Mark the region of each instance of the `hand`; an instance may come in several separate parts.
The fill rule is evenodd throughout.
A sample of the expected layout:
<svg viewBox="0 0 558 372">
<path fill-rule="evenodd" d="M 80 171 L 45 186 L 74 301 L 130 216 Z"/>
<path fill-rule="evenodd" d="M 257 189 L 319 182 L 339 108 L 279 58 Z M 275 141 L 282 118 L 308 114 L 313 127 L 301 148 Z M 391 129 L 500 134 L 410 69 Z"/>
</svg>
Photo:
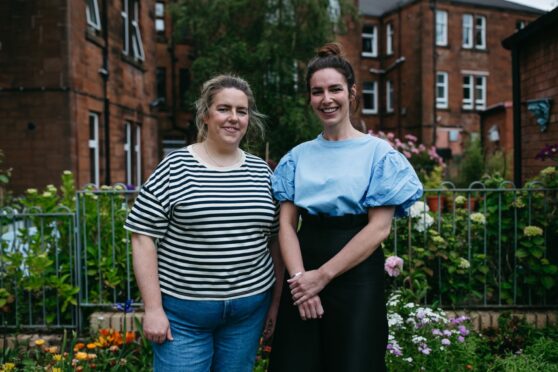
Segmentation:
<svg viewBox="0 0 558 372">
<path fill-rule="evenodd" d="M 299 305 L 316 295 L 327 285 L 329 281 L 327 277 L 318 270 L 310 270 L 312 271 L 307 271 L 299 275 L 287 280 L 289 284 L 294 305 Z"/>
<path fill-rule="evenodd" d="M 312 297 L 306 301 L 298 305 L 298 309 L 302 320 L 313 319 L 321 319 L 324 313 L 320 298 L 317 295 Z"/>
<path fill-rule="evenodd" d="M 143 330 L 145 337 L 149 340 L 160 344 L 167 340 L 172 341 L 173 339 L 171 332 L 170 325 L 167 317 L 162 307 L 154 310 L 146 310 L 144 314 L 143 323 Z"/>
<path fill-rule="evenodd" d="M 267 314 L 264 326 L 263 336 L 264 340 L 268 340 L 272 336 L 274 332 L 279 305 L 280 297 L 276 299 L 274 298 L 271 304 Z"/>
</svg>

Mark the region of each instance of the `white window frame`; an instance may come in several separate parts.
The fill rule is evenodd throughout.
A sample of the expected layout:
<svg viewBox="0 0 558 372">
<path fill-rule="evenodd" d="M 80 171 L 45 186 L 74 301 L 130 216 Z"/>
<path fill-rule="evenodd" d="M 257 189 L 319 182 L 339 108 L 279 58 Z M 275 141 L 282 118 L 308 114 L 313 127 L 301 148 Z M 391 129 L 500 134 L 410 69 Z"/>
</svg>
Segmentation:
<svg viewBox="0 0 558 372">
<path fill-rule="evenodd" d="M 88 121 L 89 130 L 89 134 L 88 147 L 90 149 L 89 154 L 93 153 L 93 159 L 90 159 L 90 161 L 93 165 L 93 169 L 90 169 L 90 172 L 93 176 L 90 181 L 98 187 L 99 187 L 100 183 L 100 169 L 99 146 L 99 113 L 89 112 Z M 93 124 L 93 127 L 90 125 Z"/>
<path fill-rule="evenodd" d="M 394 112 L 393 101 L 393 95 L 394 91 L 393 88 L 393 84 L 391 80 L 386 80 L 386 112 L 388 113 L 392 113 Z"/>
<path fill-rule="evenodd" d="M 97 0 L 88 0 L 86 4 L 86 12 L 87 24 L 94 29 L 98 31 L 102 30 L 101 29 L 101 25 L 99 9 L 98 2 Z"/>
<path fill-rule="evenodd" d="M 132 135 L 131 137 L 132 130 L 132 126 L 131 122 L 125 122 L 124 131 L 125 138 L 124 145 L 124 150 L 126 165 L 125 171 L 126 183 L 129 184 L 133 184 L 132 169 L 132 150 L 131 152 L 132 144 Z"/>
<path fill-rule="evenodd" d="M 126 183 L 136 186 L 140 186 L 141 182 L 141 126 L 126 120 L 124 127 L 124 149 L 126 165 L 125 168 Z M 135 175 L 134 172 L 134 165 L 135 167 Z"/>
<path fill-rule="evenodd" d="M 474 95 L 474 88 L 473 75 L 463 75 L 463 91 L 462 108 L 466 110 L 470 110 L 473 109 Z M 466 98 L 464 93 L 465 91 L 469 92 L 468 96 L 470 98 Z"/>
<path fill-rule="evenodd" d="M 130 32 L 129 27 L 129 0 L 122 0 L 123 9 L 122 9 L 121 13 L 123 32 L 123 48 L 122 53 L 126 55 L 130 54 L 129 53 L 129 39 L 130 41 L 129 32 Z"/>
<path fill-rule="evenodd" d="M 134 56 L 134 59 L 144 61 L 145 57 L 141 35 L 141 32 L 139 24 L 139 2 L 136 0 L 132 0 L 134 5 L 134 16 L 131 22 L 132 30 L 132 44 Z"/>
<path fill-rule="evenodd" d="M 364 39 L 370 40 L 371 49 L 373 50 L 369 51 L 362 50 L 361 55 L 364 57 L 377 57 L 378 53 L 378 36 L 377 38 L 378 33 L 378 29 L 377 25 L 365 25 L 363 26 L 362 35 L 362 40 L 366 40 Z M 364 32 L 364 27 L 372 27 L 372 32 Z"/>
<path fill-rule="evenodd" d="M 487 88 L 487 74 L 483 73 L 479 73 L 475 74 L 463 74 L 463 103 L 462 108 L 466 110 L 483 110 L 486 108 Z M 469 93 L 469 98 L 465 98 L 465 93 L 466 89 Z"/>
<path fill-rule="evenodd" d="M 339 0 L 329 0 L 328 3 L 328 13 L 331 23 L 335 23 L 339 22 L 339 20 L 341 13 L 341 8 L 339 2 Z"/>
<path fill-rule="evenodd" d="M 444 109 L 448 109 L 448 99 L 449 81 L 447 72 L 436 72 L 436 108 Z M 442 95 L 439 94 L 440 89 L 442 90 Z"/>
<path fill-rule="evenodd" d="M 363 107 L 362 112 L 364 114 L 377 114 L 378 112 L 378 82 L 376 81 L 369 81 L 363 83 L 363 88 L 362 92 L 363 96 Z M 365 107 L 367 101 L 364 97 L 364 96 L 368 94 L 372 94 L 373 98 L 372 102 L 374 107 L 370 108 Z M 367 84 L 371 84 L 371 89 L 366 87 Z"/>
<path fill-rule="evenodd" d="M 158 0 L 155 4 L 155 28 L 156 32 L 161 34 L 165 33 L 166 28 L 165 19 L 165 3 Z"/>
<path fill-rule="evenodd" d="M 486 76 L 478 75 L 474 77 L 474 96 L 475 108 L 485 110 L 486 106 L 487 87 Z"/>
<path fill-rule="evenodd" d="M 142 182 L 142 180 L 141 175 L 142 177 L 141 167 L 142 163 L 141 158 L 141 126 L 138 124 L 136 124 L 135 129 L 136 140 L 134 148 L 135 161 L 136 165 L 136 186 L 140 186 Z"/>
<path fill-rule="evenodd" d="M 486 17 L 484 16 L 475 16 L 475 20 L 474 29 L 475 29 L 474 44 L 476 49 L 486 49 Z M 477 37 L 477 36 L 480 32 L 480 43 Z M 481 25 L 477 24 L 478 21 L 481 21 Z"/>
<path fill-rule="evenodd" d="M 392 55 L 394 51 L 393 50 L 393 41 L 394 31 L 392 23 L 391 22 L 386 24 L 386 54 L 388 55 Z"/>
<path fill-rule="evenodd" d="M 448 12 L 441 10 L 436 10 L 435 22 L 436 42 L 436 46 L 448 46 Z"/>
<path fill-rule="evenodd" d="M 472 48 L 473 46 L 473 38 L 474 34 L 473 17 L 471 14 L 463 14 L 462 19 L 462 47 L 468 49 Z"/>
</svg>

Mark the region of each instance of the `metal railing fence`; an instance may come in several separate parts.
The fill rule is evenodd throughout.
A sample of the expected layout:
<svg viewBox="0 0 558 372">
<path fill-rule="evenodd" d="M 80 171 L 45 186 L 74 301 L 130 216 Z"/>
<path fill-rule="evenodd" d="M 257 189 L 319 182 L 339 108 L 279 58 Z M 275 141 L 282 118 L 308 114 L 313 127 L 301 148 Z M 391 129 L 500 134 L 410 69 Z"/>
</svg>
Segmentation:
<svg viewBox="0 0 558 372">
<path fill-rule="evenodd" d="M 558 253 L 558 189 L 548 189 L 536 184 L 520 189 L 507 182 L 492 188 L 476 181 L 467 188 L 457 188 L 446 182 L 441 189 L 426 190 L 423 201 L 412 208 L 410 217 L 394 220 L 392 233 L 383 245 L 385 254 L 403 257 L 404 265 L 401 275 L 389 279 L 391 287 L 410 291 L 422 303 L 461 308 L 490 307 L 558 307 L 557 275 Z M 0 210 L 0 317 L 3 328 L 82 328 L 83 317 L 97 308 L 140 306 L 140 296 L 133 276 L 130 235 L 122 226 L 137 192 L 122 188 L 79 191 L 76 195 L 75 210 L 61 207 L 47 213 L 33 208 L 19 212 L 9 208 Z"/>
</svg>

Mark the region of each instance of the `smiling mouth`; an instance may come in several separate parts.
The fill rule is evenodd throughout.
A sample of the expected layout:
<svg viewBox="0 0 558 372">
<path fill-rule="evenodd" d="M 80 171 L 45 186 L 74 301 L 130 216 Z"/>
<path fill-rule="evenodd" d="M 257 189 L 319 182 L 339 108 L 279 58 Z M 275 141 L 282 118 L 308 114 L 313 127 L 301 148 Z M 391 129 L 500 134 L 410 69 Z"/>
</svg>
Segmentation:
<svg viewBox="0 0 558 372">
<path fill-rule="evenodd" d="M 223 127 L 224 130 L 231 133 L 235 133 L 239 131 L 239 128 L 231 127 Z"/>
<path fill-rule="evenodd" d="M 326 114 L 328 114 L 336 112 L 339 108 L 340 107 L 327 107 L 329 108 L 324 108 L 320 109 L 320 111 Z"/>
</svg>

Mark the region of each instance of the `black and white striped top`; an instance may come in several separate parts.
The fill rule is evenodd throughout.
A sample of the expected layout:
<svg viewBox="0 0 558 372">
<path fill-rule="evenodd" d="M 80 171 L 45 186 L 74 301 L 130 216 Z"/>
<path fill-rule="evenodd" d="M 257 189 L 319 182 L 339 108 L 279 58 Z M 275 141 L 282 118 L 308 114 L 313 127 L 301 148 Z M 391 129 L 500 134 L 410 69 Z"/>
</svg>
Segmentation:
<svg viewBox="0 0 558 372">
<path fill-rule="evenodd" d="M 189 146 L 169 154 L 157 167 L 142 188 L 125 222 L 127 230 L 156 238 L 159 279 L 162 293 L 183 299 L 202 300 L 220 300 L 237 298 L 262 293 L 274 284 L 273 266 L 268 247 L 268 240 L 278 232 L 278 207 L 272 196 L 270 180 L 271 171 L 265 162 L 257 157 L 243 152 L 241 161 L 237 165 L 227 168 L 215 168 L 203 162 Z"/>
</svg>

